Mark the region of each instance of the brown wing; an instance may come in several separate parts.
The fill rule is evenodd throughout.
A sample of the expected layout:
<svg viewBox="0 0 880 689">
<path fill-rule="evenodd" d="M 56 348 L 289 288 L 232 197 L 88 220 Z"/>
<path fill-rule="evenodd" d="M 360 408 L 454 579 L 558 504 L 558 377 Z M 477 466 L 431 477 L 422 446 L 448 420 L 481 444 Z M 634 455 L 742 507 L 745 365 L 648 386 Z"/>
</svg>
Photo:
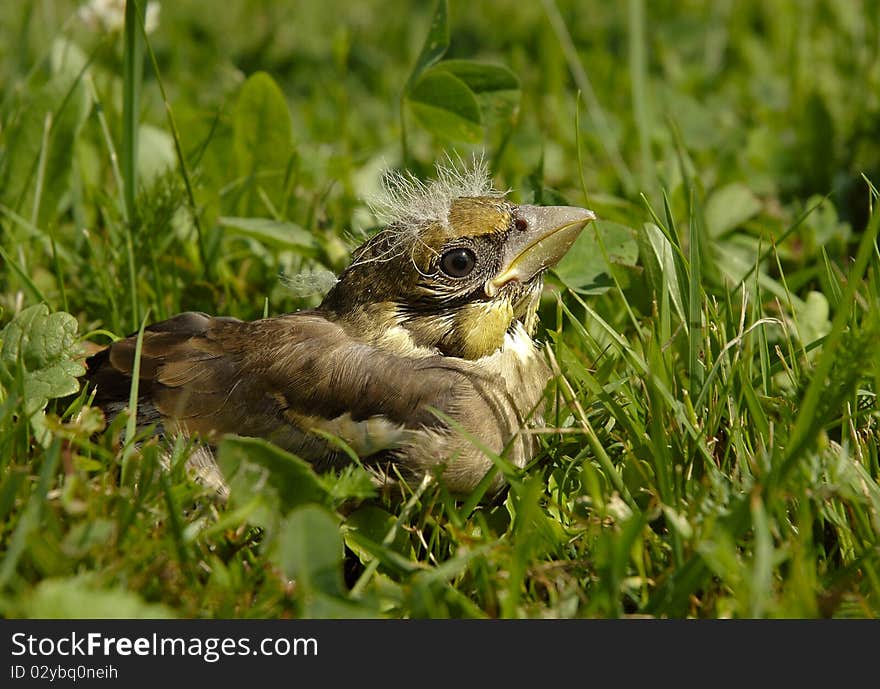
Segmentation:
<svg viewBox="0 0 880 689">
<path fill-rule="evenodd" d="M 158 423 L 169 430 L 181 429 L 207 438 L 227 432 L 267 438 L 326 468 L 346 459 L 313 430 L 325 431 L 345 439 L 376 466 L 392 460 L 405 476 L 418 477 L 437 465 L 452 460 L 442 476 L 451 491 L 470 491 L 493 464 L 468 436 L 497 454 L 509 448 L 508 457 L 521 467 L 531 455 L 531 438 L 517 433 L 524 418 L 539 400 L 546 378 L 545 367 L 523 364 L 522 369 L 484 368 L 468 361 L 439 355 L 413 359 L 384 351 L 348 336 L 343 329 L 317 312 L 302 312 L 281 317 L 247 322 L 189 312 L 149 327 L 144 333 L 140 372 L 138 415 L 140 424 Z M 96 402 L 112 415 L 128 403 L 136 342 L 134 337 L 117 342 L 88 360 L 88 380 L 96 386 Z M 467 433 L 445 432 L 445 417 L 452 418 Z"/>
<path fill-rule="evenodd" d="M 391 354 L 351 338 L 340 327 L 313 311 L 250 322 L 189 312 L 145 329 L 141 354 L 139 388 L 140 422 L 174 421 L 191 432 L 203 434 L 233 432 L 245 435 L 277 437 L 296 415 L 332 419 L 348 413 L 355 422 L 378 415 L 409 428 L 441 424 L 429 407 L 453 412 L 456 392 L 468 384 L 465 373 L 442 356 L 412 359 Z M 128 403 L 134 361 L 136 337 L 120 340 L 88 360 L 88 380 L 96 386 L 96 403 L 113 413 Z"/>
</svg>

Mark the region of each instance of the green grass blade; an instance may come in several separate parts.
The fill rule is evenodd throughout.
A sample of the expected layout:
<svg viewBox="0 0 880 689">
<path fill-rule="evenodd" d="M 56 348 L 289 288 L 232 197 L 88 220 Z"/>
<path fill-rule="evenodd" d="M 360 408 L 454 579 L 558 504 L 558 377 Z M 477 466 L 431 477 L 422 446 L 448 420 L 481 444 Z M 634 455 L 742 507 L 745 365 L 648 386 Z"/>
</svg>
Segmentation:
<svg viewBox="0 0 880 689">
<path fill-rule="evenodd" d="M 136 450 L 137 416 L 139 393 L 140 371 L 143 335 L 149 316 L 148 312 L 141 323 L 137 335 L 134 358 L 131 375 L 131 382 L 128 407 L 129 413 L 126 426 L 126 434 L 122 460 L 122 485 L 129 484 L 132 470 L 132 464 L 131 460 Z"/>
<path fill-rule="evenodd" d="M 849 273 L 845 289 L 841 298 L 839 308 L 832 321 L 831 329 L 823 346 L 822 353 L 812 372 L 808 388 L 799 406 L 797 417 L 789 437 L 784 457 L 778 466 L 775 475 L 775 483 L 782 483 L 801 459 L 804 449 L 815 440 L 822 427 L 816 424 L 816 414 L 823 394 L 829 384 L 828 376 L 839 352 L 839 346 L 848 327 L 858 288 L 862 285 L 862 279 L 874 252 L 880 223 L 880 213 L 876 212 L 871 218 L 860 242 L 853 266 Z M 876 312 L 872 312 L 869 317 L 876 318 Z"/>
<path fill-rule="evenodd" d="M 645 20 L 645 0 L 628 0 L 629 60 L 633 114 L 638 134 L 640 161 L 640 177 L 643 189 L 653 190 L 656 185 L 653 158 L 650 143 L 651 134 L 653 130 L 649 108 L 651 101 L 648 85 L 648 59 L 646 47 L 651 44 L 646 37 Z"/>
<path fill-rule="evenodd" d="M 125 204 L 128 219 L 131 223 L 136 216 L 135 200 L 138 181 L 137 176 L 138 136 L 143 65 L 143 43 L 139 26 L 145 19 L 146 3 L 135 0 L 125 0 L 123 64 L 123 115 L 121 161 Z"/>
<path fill-rule="evenodd" d="M 39 531 L 42 513 L 46 508 L 46 497 L 55 474 L 61 454 L 61 440 L 56 438 L 52 442 L 46 454 L 40 471 L 38 484 L 31 494 L 6 547 L 4 556 L 0 565 L 0 586 L 4 586 L 14 574 L 19 560 L 26 549 L 29 539 L 34 533 Z"/>
</svg>

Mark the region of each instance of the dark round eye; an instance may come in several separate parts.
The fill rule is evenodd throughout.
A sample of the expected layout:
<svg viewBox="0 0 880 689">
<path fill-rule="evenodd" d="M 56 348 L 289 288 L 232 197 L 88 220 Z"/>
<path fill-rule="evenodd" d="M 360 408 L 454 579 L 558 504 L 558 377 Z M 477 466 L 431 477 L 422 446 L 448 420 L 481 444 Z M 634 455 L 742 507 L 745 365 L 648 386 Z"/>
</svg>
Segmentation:
<svg viewBox="0 0 880 689">
<path fill-rule="evenodd" d="M 449 276 L 455 278 L 463 278 L 470 274 L 474 269 L 476 262 L 476 256 L 470 249 L 464 248 L 457 248 L 447 252 L 440 258 L 440 267 L 443 272 Z"/>
<path fill-rule="evenodd" d="M 528 221 L 521 217 L 517 216 L 514 221 L 515 228 L 520 232 L 524 231 L 528 229 Z"/>
</svg>

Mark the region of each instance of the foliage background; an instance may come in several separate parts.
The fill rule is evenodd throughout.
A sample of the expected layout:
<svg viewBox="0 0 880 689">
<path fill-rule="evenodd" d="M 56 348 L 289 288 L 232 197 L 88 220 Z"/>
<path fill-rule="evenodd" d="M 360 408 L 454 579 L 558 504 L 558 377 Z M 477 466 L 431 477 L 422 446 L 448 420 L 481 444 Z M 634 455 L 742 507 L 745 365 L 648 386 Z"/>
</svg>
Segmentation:
<svg viewBox="0 0 880 689">
<path fill-rule="evenodd" d="M 880 495 L 877 445 L 878 259 L 873 186 L 880 170 L 880 4 L 873 1 L 450 2 L 446 54 L 422 51 L 438 6 L 424 2 L 284 2 L 227 0 L 219 12 L 191 0 L 164 3 L 141 55 L 121 24 L 76 2 L 41 0 L 0 6 L 0 305 L 3 325 L 0 361 L 0 612 L 8 616 L 675 616 L 876 616 L 880 607 Z M 176 447 L 171 472 L 159 469 L 159 447 L 148 443 L 139 454 L 111 427 L 76 394 L 80 342 L 102 343 L 187 308 L 251 319 L 313 305 L 326 274 L 344 267 L 349 250 L 375 223 L 364 203 L 386 167 L 404 166 L 423 176 L 446 151 L 466 156 L 484 149 L 497 183 L 518 200 L 588 204 L 602 219 L 559 268 L 541 308 L 545 339 L 561 373 L 549 392 L 560 408 L 538 460 L 499 501 L 457 503 L 434 486 L 393 504 L 371 496 L 359 469 L 320 478 L 292 457 L 254 441 L 229 439 L 220 451 L 233 491 L 229 506 L 218 506 L 183 471 L 186 447 Z M 444 78 L 442 96 L 420 84 L 426 56 L 506 66 L 468 82 L 470 91 Z M 436 69 L 463 75 L 461 64 L 443 61 Z"/>
</svg>

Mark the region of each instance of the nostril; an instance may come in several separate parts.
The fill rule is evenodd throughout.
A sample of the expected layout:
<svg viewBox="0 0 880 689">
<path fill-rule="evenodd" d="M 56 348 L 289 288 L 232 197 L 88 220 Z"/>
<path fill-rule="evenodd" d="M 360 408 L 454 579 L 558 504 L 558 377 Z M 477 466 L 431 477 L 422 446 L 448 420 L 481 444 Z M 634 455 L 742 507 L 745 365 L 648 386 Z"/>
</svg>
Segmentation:
<svg viewBox="0 0 880 689">
<path fill-rule="evenodd" d="M 514 225 L 518 231 L 522 232 L 527 230 L 529 225 L 527 220 L 519 216 L 517 216 L 514 221 Z"/>
</svg>

